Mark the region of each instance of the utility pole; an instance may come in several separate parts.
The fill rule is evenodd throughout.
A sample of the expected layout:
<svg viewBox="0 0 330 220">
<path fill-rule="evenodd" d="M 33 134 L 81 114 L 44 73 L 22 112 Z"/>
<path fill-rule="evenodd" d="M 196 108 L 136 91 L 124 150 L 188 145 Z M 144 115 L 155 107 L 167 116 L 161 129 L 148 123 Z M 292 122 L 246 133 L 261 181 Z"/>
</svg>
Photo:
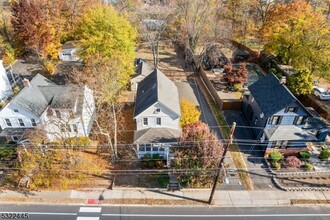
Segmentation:
<svg viewBox="0 0 330 220">
<path fill-rule="evenodd" d="M 209 199 L 208 203 L 211 204 L 212 204 L 214 194 L 217 187 L 217 184 L 220 177 L 221 169 L 223 166 L 224 160 L 226 156 L 228 149 L 233 140 L 233 135 L 235 130 L 236 124 L 237 123 L 233 122 L 230 133 L 228 141 L 226 146 L 225 146 L 223 154 L 218 166 L 218 169 L 217 174 L 215 178 L 211 193 Z"/>
</svg>

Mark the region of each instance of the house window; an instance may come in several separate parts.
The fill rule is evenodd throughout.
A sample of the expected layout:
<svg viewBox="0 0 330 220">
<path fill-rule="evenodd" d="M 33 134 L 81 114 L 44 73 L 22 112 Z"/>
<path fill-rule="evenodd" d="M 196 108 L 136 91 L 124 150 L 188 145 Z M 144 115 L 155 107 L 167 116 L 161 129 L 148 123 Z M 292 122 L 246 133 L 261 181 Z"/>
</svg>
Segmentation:
<svg viewBox="0 0 330 220">
<path fill-rule="evenodd" d="M 294 123 L 295 125 L 299 125 L 303 124 L 304 118 L 304 116 L 299 116 L 295 117 Z"/>
<path fill-rule="evenodd" d="M 269 124 L 274 125 L 280 124 L 282 119 L 282 117 L 280 116 L 273 116 L 271 119 Z"/>
<path fill-rule="evenodd" d="M 72 124 L 72 132 L 78 132 L 77 125 L 76 124 Z"/>
<path fill-rule="evenodd" d="M 139 145 L 139 151 L 145 151 L 145 146 L 143 145 Z"/>
<path fill-rule="evenodd" d="M 10 119 L 5 119 L 5 121 L 8 127 L 9 125 L 11 128 L 12 125 L 10 121 Z"/>
<path fill-rule="evenodd" d="M 160 113 L 160 109 L 158 107 L 155 111 L 155 113 Z"/>
<path fill-rule="evenodd" d="M 32 126 L 36 126 L 36 122 L 35 119 L 30 119 L 31 121 Z"/>
<path fill-rule="evenodd" d="M 148 125 L 148 118 L 143 118 L 143 125 Z"/>
<path fill-rule="evenodd" d="M 25 126 L 25 125 L 22 119 L 18 119 L 18 121 L 20 125 L 21 126 Z"/>
<path fill-rule="evenodd" d="M 285 112 L 297 112 L 298 108 L 294 107 L 287 107 L 285 110 Z"/>
<path fill-rule="evenodd" d="M 156 125 L 161 125 L 161 118 L 156 118 Z"/>
<path fill-rule="evenodd" d="M 150 144 L 146 144 L 145 147 L 145 151 L 151 151 L 151 145 Z"/>
<path fill-rule="evenodd" d="M 55 110 L 56 115 L 60 120 L 61 118 L 61 114 L 59 110 Z"/>
<path fill-rule="evenodd" d="M 165 151 L 165 147 L 163 146 L 162 145 L 159 149 L 159 151 Z"/>
<path fill-rule="evenodd" d="M 16 113 L 18 112 L 18 109 L 16 109 L 12 110 Z"/>
</svg>

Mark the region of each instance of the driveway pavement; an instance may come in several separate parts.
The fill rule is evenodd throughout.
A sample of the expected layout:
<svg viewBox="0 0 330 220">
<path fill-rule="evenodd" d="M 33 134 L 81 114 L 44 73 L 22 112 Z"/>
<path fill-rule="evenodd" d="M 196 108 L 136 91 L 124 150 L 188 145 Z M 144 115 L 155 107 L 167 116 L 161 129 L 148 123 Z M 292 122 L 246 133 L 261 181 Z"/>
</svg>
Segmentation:
<svg viewBox="0 0 330 220">
<path fill-rule="evenodd" d="M 211 109 L 206 100 L 198 85 L 193 78 L 190 78 L 184 81 L 176 82 L 175 82 L 178 88 L 179 94 L 180 99 L 186 99 L 192 102 L 198 106 L 200 107 L 201 113 L 200 119 L 207 124 L 208 124 L 213 131 L 217 135 L 219 139 L 222 139 L 222 137 L 216 120 L 213 114 Z"/>
<path fill-rule="evenodd" d="M 242 113 L 239 111 L 225 110 L 227 111 L 223 111 L 225 117 L 229 125 L 236 121 L 237 126 L 235 130 L 234 137 L 237 141 L 237 143 L 244 158 L 254 185 L 254 190 L 265 190 L 276 187 L 272 184 L 271 175 L 268 171 L 264 159 L 264 149 L 262 146 L 256 145 L 254 143 L 255 138 L 252 133 L 248 127 L 247 123 Z"/>
</svg>

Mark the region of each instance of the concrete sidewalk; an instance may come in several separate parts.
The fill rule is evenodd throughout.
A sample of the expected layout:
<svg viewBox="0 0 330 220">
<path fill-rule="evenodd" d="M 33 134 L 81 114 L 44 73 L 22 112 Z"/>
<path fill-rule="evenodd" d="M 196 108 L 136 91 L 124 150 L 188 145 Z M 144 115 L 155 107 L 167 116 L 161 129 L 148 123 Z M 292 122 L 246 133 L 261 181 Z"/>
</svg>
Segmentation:
<svg viewBox="0 0 330 220">
<path fill-rule="evenodd" d="M 100 200 L 123 199 L 146 199 L 150 200 L 154 199 L 161 200 L 183 200 L 200 202 L 200 205 L 206 204 L 209 198 L 210 190 L 203 189 L 199 190 L 191 189 L 186 189 L 179 191 L 171 192 L 161 189 L 141 189 L 128 188 L 124 189 L 105 190 L 99 189 L 80 191 L 75 190 L 59 191 L 33 191 L 29 192 L 23 191 L 13 191 L 5 190 L 0 193 L 0 201 L 9 201 L 13 198 L 29 198 L 34 199 L 38 198 L 57 199 L 95 199 Z M 214 205 L 218 206 L 229 207 L 274 206 L 283 206 L 291 204 L 291 199 L 330 200 L 330 192 L 313 191 L 305 192 L 288 192 L 276 190 L 260 191 L 236 191 L 217 190 L 215 196 Z"/>
</svg>

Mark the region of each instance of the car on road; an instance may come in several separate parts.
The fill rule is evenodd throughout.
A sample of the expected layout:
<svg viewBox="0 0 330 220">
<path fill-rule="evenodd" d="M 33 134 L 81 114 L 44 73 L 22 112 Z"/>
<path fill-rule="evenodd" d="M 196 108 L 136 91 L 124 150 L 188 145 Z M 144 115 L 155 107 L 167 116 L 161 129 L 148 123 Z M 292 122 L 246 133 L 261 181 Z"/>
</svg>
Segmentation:
<svg viewBox="0 0 330 220">
<path fill-rule="evenodd" d="M 330 95 L 328 91 L 323 88 L 322 88 L 317 87 L 313 88 L 313 94 L 321 100 L 330 100 Z"/>
</svg>

